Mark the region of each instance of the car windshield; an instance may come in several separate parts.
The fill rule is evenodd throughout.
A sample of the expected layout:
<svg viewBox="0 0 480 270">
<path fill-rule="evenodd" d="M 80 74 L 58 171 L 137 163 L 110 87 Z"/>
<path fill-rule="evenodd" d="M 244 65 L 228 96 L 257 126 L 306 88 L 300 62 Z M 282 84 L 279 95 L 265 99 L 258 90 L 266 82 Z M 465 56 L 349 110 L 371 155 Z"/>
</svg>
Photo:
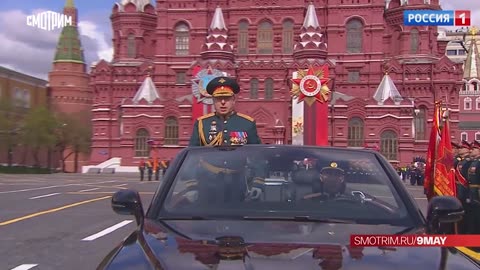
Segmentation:
<svg viewBox="0 0 480 270">
<path fill-rule="evenodd" d="M 376 224 L 409 225 L 411 220 L 406 207 L 380 162 L 373 153 L 366 151 L 312 147 L 287 147 L 266 145 L 253 147 L 246 146 L 234 148 L 210 148 L 189 150 L 170 186 L 159 213 L 162 219 L 276 219 L 333 220 L 362 224 Z"/>
</svg>

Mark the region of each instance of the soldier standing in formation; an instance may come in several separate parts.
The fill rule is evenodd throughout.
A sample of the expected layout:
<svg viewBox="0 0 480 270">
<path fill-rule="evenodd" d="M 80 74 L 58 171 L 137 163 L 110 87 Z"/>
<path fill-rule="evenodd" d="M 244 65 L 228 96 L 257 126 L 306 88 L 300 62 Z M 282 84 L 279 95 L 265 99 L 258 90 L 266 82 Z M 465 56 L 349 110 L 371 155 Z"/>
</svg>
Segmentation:
<svg viewBox="0 0 480 270">
<path fill-rule="evenodd" d="M 467 219 L 465 220 L 466 230 L 467 234 L 480 234 L 480 144 L 478 141 L 474 141 L 471 145 L 470 160 L 471 158 L 470 166 L 464 170 L 468 184 L 467 204 L 466 215 Z"/>
<path fill-rule="evenodd" d="M 211 80 L 207 86 L 206 91 L 212 96 L 214 103 L 215 113 L 207 114 L 197 119 L 195 123 L 190 141 L 190 146 L 207 146 L 230 145 L 257 144 L 262 144 L 257 132 L 256 123 L 254 119 L 247 115 L 235 112 L 236 94 L 240 92 L 240 87 L 234 79 L 226 77 L 218 77 Z"/>
</svg>

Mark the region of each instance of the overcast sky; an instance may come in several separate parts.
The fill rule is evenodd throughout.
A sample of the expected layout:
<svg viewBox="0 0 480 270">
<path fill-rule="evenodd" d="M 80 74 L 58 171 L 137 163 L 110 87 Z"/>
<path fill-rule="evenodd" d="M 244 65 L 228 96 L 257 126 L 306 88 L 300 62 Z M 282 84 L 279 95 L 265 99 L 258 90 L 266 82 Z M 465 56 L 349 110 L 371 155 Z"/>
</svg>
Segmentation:
<svg viewBox="0 0 480 270">
<path fill-rule="evenodd" d="M 0 0 L 0 65 L 9 68 L 43 79 L 47 79 L 51 68 L 56 46 L 61 30 L 47 31 L 26 26 L 26 16 L 48 10 L 61 12 L 66 0 Z M 111 60 L 113 51 L 111 41 L 112 34 L 109 17 L 115 0 L 74 0 L 79 13 L 79 24 L 82 45 L 88 66 L 92 63 L 101 59 Z M 443 10 L 461 9 L 472 10 L 472 25 L 480 26 L 480 0 L 441 0 Z"/>
</svg>

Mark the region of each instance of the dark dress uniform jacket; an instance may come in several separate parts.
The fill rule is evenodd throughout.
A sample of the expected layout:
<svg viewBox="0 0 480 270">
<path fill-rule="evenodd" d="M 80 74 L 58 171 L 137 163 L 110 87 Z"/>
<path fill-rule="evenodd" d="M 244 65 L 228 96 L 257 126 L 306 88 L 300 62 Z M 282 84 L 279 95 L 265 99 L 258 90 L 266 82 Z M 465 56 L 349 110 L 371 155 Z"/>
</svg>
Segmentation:
<svg viewBox="0 0 480 270">
<path fill-rule="evenodd" d="M 224 119 L 213 113 L 208 114 L 201 117 L 196 120 L 189 145 L 192 146 L 204 146 L 227 145 L 258 144 L 262 144 L 258 135 L 255 121 L 250 116 L 235 112 L 233 112 L 231 116 L 226 119 Z"/>
</svg>

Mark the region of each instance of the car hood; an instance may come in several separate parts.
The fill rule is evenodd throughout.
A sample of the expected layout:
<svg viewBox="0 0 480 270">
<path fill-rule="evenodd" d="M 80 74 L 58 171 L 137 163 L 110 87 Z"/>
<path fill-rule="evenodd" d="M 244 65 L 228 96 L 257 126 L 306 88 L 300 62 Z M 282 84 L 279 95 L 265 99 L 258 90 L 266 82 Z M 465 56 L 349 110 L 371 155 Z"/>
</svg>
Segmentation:
<svg viewBox="0 0 480 270">
<path fill-rule="evenodd" d="M 385 225 L 381 226 L 346 224 L 319 224 L 291 222 L 228 221 L 189 221 L 167 222 L 168 228 L 156 222 L 147 221 L 144 227 L 131 234 L 126 240 L 109 254 L 100 265 L 98 269 L 209 269 L 242 270 L 273 269 L 278 270 L 285 269 L 360 270 L 391 269 L 452 269 L 459 270 L 476 268 L 475 263 L 459 252 L 451 248 L 425 247 L 402 247 L 390 248 L 368 247 L 349 247 L 349 235 L 361 232 L 367 234 L 393 234 L 400 228 Z M 234 228 L 248 227 L 254 223 L 257 229 L 250 232 L 251 237 L 239 234 Z M 227 245 L 218 245 L 217 237 L 230 237 Z M 245 245 L 236 245 L 238 239 L 244 241 Z M 311 226 L 310 230 L 301 226 Z M 321 233 L 314 233 L 317 228 Z"/>
</svg>

